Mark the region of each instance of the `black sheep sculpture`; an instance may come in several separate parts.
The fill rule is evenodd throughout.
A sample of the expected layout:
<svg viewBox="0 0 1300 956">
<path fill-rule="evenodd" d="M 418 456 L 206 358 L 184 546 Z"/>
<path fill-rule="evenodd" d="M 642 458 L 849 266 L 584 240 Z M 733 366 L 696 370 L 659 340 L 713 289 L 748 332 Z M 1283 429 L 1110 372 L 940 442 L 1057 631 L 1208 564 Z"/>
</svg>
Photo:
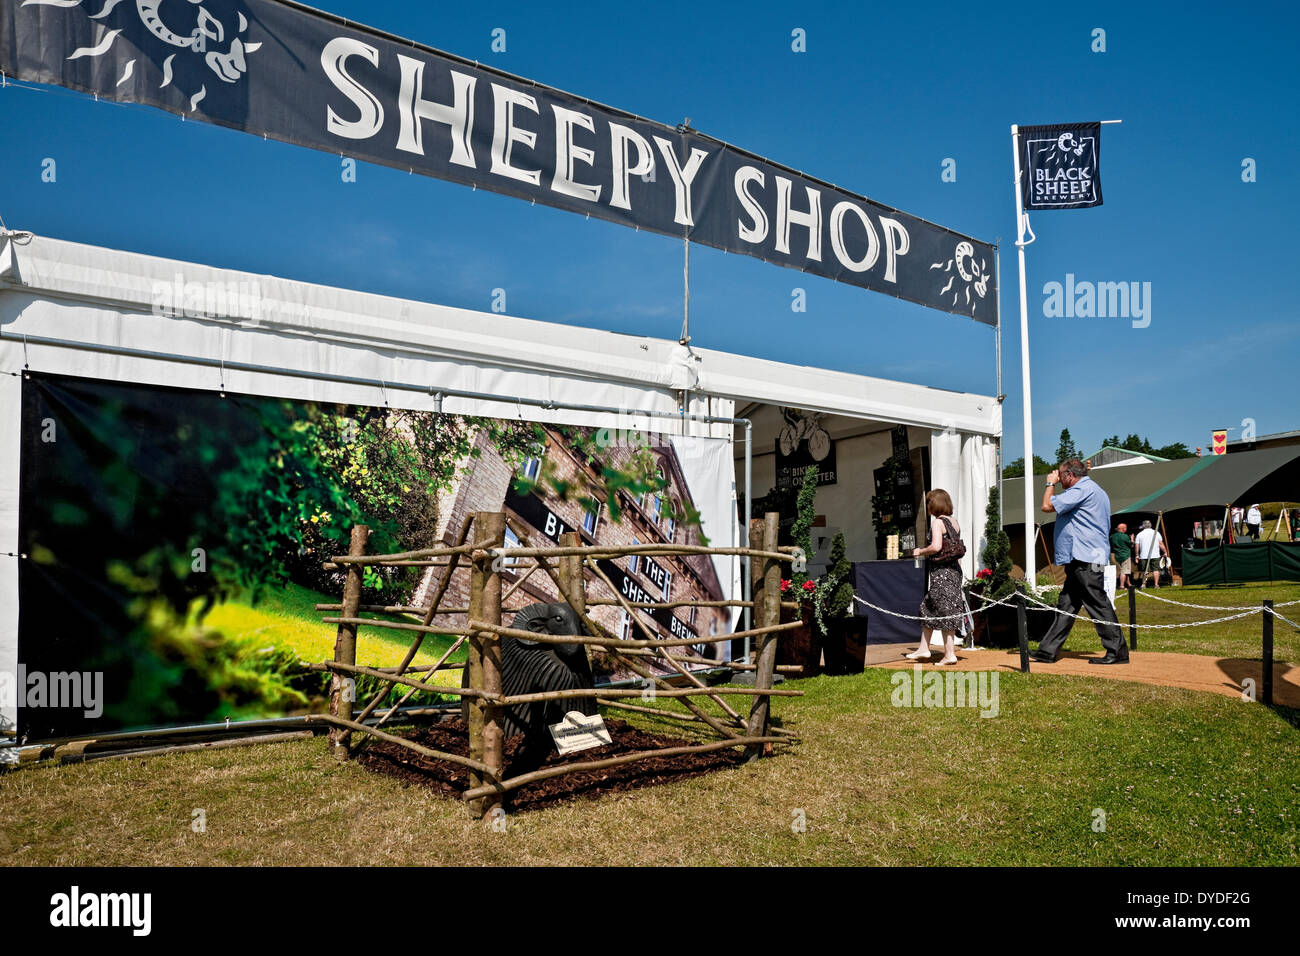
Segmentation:
<svg viewBox="0 0 1300 956">
<path fill-rule="evenodd" d="M 511 637 L 501 637 L 502 692 L 505 696 L 568 689 L 592 689 L 593 679 L 584 644 L 578 643 L 549 643 Z M 505 708 L 503 722 L 505 739 L 523 733 L 526 741 L 512 760 L 512 770 L 540 765 L 554 746 L 548 727 L 561 721 L 568 711 L 577 711 L 589 717 L 598 713 L 594 696 L 517 704 Z M 516 611 L 512 626 L 517 629 L 552 635 L 581 635 L 589 633 L 568 603 L 536 603 Z M 468 720 L 469 702 L 468 697 L 462 701 L 462 715 Z M 469 686 L 467 668 L 463 675 L 462 686 Z"/>
</svg>

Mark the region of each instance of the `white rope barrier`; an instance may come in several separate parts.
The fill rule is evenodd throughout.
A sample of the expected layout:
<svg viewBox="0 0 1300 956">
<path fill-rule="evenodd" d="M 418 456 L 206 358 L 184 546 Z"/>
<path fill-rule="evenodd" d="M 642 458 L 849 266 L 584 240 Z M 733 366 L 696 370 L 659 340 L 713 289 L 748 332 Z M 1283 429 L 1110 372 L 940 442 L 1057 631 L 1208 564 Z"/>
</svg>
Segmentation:
<svg viewBox="0 0 1300 956">
<path fill-rule="evenodd" d="M 904 614 L 880 607 L 869 602 L 855 595 L 854 600 L 871 609 L 888 615 L 894 617 L 914 621 L 922 621 L 927 619 L 923 617 Z"/>
<path fill-rule="evenodd" d="M 854 594 L 854 600 L 866 607 L 894 617 L 915 621 L 922 621 L 928 618 L 904 614 L 877 606 Z M 997 601 L 989 601 L 984 603 L 978 608 L 971 608 L 966 601 L 966 611 L 973 615 L 984 611 L 992 607 L 1006 605 L 1015 597 L 1015 591 L 1010 595 Z"/>
<path fill-rule="evenodd" d="M 1224 611 L 1243 611 L 1251 609 L 1245 606 L 1214 606 L 1194 604 L 1178 601 L 1151 593 L 1147 590 L 1140 588 L 1134 588 L 1135 593 L 1161 602 L 1177 606 L 1203 610 Z M 1300 604 L 1300 599 L 1276 604 L 1278 608 Z"/>
<path fill-rule="evenodd" d="M 1244 618 L 1263 611 L 1262 605 L 1246 609 L 1240 613 L 1208 620 L 1167 624 L 1122 624 L 1117 621 L 1114 626 L 1121 627 L 1135 627 L 1142 630 L 1175 629 L 1211 625 Z M 1041 601 L 1031 595 L 1025 594 L 1026 601 L 1040 608 L 1077 620 L 1090 622 L 1096 624 L 1109 624 L 1107 622 L 1065 611 Z M 904 614 L 875 605 L 855 595 L 854 600 L 871 609 L 890 616 L 911 621 L 924 621 L 924 617 Z M 1004 599 L 984 603 L 980 608 L 971 610 L 972 615 L 992 607 L 1007 604 L 1015 597 L 1016 591 Z M 1286 620 L 1274 610 L 1274 616 Z M 1214 610 L 1223 610 L 1226 608 L 1206 608 Z"/>
<path fill-rule="evenodd" d="M 1264 610 L 1271 614 L 1274 618 L 1284 622 L 1297 630 L 1300 630 L 1300 624 L 1297 624 L 1279 613 L 1273 608 L 1265 608 Z"/>
<path fill-rule="evenodd" d="M 1168 624 L 1121 624 L 1117 621 L 1114 626 L 1122 628 L 1127 627 L 1134 627 L 1145 630 L 1164 629 L 1176 629 L 1188 627 L 1195 627 L 1226 622 L 1243 618 L 1263 612 L 1262 606 L 1258 606 L 1237 614 L 1209 620 Z M 1039 601 L 1030 595 L 1026 595 L 1027 600 L 1044 609 L 1050 610 L 1057 614 L 1082 621 L 1087 621 L 1097 624 L 1107 624 L 1111 623 L 1086 616 L 1071 613 Z"/>
</svg>

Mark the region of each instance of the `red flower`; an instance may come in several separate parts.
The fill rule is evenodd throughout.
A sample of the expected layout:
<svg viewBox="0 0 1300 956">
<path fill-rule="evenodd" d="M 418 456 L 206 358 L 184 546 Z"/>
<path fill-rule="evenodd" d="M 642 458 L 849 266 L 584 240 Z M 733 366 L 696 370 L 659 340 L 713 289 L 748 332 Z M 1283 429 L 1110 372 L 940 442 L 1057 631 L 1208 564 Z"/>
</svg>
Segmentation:
<svg viewBox="0 0 1300 956">
<path fill-rule="evenodd" d="M 816 585 L 812 580 L 806 580 L 803 582 L 802 589 L 806 592 L 810 592 L 814 590 Z"/>
<path fill-rule="evenodd" d="M 782 579 L 780 585 L 780 589 L 783 593 L 787 591 L 790 587 L 792 582 L 788 579 Z"/>
<path fill-rule="evenodd" d="M 982 579 L 987 579 L 991 578 L 992 574 L 991 569 L 986 568 L 978 571 L 977 574 L 977 578 Z"/>
</svg>

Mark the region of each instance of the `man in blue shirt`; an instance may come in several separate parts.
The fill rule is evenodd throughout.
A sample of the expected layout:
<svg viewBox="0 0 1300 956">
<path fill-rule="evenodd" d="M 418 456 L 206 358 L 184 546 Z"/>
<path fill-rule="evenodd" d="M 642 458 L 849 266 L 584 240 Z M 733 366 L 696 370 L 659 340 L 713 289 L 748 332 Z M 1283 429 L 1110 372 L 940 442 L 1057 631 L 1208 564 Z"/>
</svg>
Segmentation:
<svg viewBox="0 0 1300 956">
<path fill-rule="evenodd" d="M 1103 657 L 1090 659 L 1091 664 L 1127 664 L 1129 658 L 1116 615 L 1104 588 L 1104 572 L 1110 553 L 1109 533 L 1111 510 L 1109 499 L 1103 489 L 1088 477 L 1088 468 L 1079 459 L 1068 459 L 1047 476 L 1041 511 L 1058 515 L 1055 525 L 1055 563 L 1065 568 L 1066 577 L 1056 609 L 1075 615 L 1084 607 L 1093 621 L 1106 653 Z M 1031 658 L 1042 663 L 1054 663 L 1074 623 L 1073 617 L 1058 615 Z M 1064 490 L 1059 494 L 1053 494 L 1058 479 Z"/>
</svg>

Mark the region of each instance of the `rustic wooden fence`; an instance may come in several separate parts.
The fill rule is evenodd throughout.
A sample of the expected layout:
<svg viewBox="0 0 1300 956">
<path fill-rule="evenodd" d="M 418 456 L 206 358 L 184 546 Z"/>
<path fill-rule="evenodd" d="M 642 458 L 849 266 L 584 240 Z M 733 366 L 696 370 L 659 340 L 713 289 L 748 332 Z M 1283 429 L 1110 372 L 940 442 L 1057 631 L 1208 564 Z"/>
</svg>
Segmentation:
<svg viewBox="0 0 1300 956">
<path fill-rule="evenodd" d="M 354 732 L 470 769 L 470 788 L 462 795 L 475 816 L 487 816 L 503 804 L 503 795 L 526 784 L 560 775 L 616 766 L 650 758 L 744 747 L 749 760 L 772 754 L 774 745 L 789 742 L 797 734 L 770 722 L 770 699 L 774 696 L 803 696 L 799 691 L 772 688 L 778 636 L 802 625 L 800 621 L 780 624 L 781 607 L 798 607 L 781 601 L 781 566 L 793 558 L 791 548 L 777 548 L 778 515 L 771 513 L 751 523 L 750 548 L 651 544 L 617 546 L 585 545 L 576 531 L 561 536 L 560 545 L 535 546 L 530 531 L 502 512 L 473 513 L 453 545 L 395 554 L 366 555 L 368 528 L 359 525 L 352 530 L 349 554 L 333 558 L 331 564 L 347 571 L 341 604 L 317 605 L 317 610 L 338 613 L 322 621 L 338 625 L 334 659 L 313 666 L 333 673 L 329 713 L 314 718 L 330 724 L 329 745 L 336 757 L 345 760 L 369 741 L 351 746 Z M 709 726 L 719 739 L 689 746 L 639 751 L 605 759 L 573 762 L 505 778 L 503 710 L 513 704 L 594 696 L 599 705 Z M 654 697 L 680 699 L 687 713 L 629 703 L 626 698 L 643 697 L 643 690 L 604 687 L 562 690 L 507 696 L 502 693 L 500 638 L 509 636 L 545 643 L 579 643 L 604 650 L 617 663 L 655 686 Z M 750 558 L 753 600 L 636 602 L 621 595 L 596 561 L 634 555 L 657 556 L 684 555 L 742 555 Z M 469 701 L 469 756 L 436 751 L 381 729 L 410 697 L 420 692 L 461 697 Z M 540 569 L 591 633 L 582 635 L 549 635 L 502 625 L 502 602 Z M 636 609 L 694 606 L 753 608 L 752 629 L 706 637 L 662 639 L 648 626 Z M 428 607 L 361 605 L 363 571 L 366 566 L 432 566 L 446 569 Z M 725 666 L 754 672 L 754 688 L 707 686 L 686 664 L 720 662 L 692 654 L 673 655 L 668 649 L 746 638 L 757 641 L 753 660 Z M 409 631 L 415 635 L 399 667 L 373 668 L 356 664 L 356 638 L 361 626 Z M 622 640 L 587 614 L 589 605 L 621 606 L 644 636 Z M 428 634 L 455 635 L 454 642 L 431 667 L 410 667 Z M 471 575 L 468 607 L 441 606 L 455 571 L 467 562 Z M 362 674 L 379 680 L 381 689 L 356 713 L 351 689 Z M 468 669 L 466 686 L 444 686 L 428 682 L 436 671 Z M 365 617 L 363 613 L 422 614 L 420 624 Z M 408 688 L 405 696 L 367 724 L 396 685 Z M 438 614 L 465 615 L 464 626 L 431 625 Z M 584 567 L 609 596 L 588 596 Z M 503 567 L 508 557 L 517 579 L 503 591 Z M 727 701 L 738 696 L 752 698 L 747 716 Z M 504 549 L 506 525 L 516 533 L 521 546 Z M 466 664 L 448 662 L 463 645 L 468 649 Z M 659 675 L 649 666 L 653 661 L 670 672 Z"/>
</svg>

